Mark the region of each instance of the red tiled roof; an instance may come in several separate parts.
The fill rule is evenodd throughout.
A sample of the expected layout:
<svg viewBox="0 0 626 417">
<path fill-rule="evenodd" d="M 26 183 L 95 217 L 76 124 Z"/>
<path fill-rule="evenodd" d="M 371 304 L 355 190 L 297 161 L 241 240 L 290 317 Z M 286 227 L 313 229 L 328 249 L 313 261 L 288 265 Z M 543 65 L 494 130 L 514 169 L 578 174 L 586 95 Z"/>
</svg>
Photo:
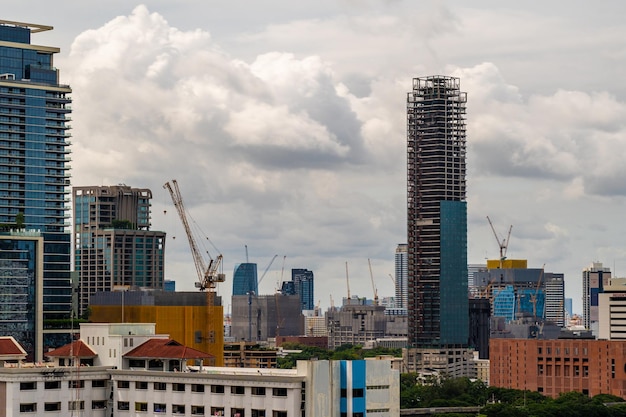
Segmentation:
<svg viewBox="0 0 626 417">
<path fill-rule="evenodd" d="M 131 358 L 151 358 L 174 359 L 199 359 L 212 358 L 213 355 L 187 347 L 172 339 L 150 339 L 139 346 L 125 354 L 124 357 Z"/>
<path fill-rule="evenodd" d="M 88 345 L 81 340 L 78 340 L 63 346 L 57 349 L 44 353 L 44 356 L 51 357 L 69 357 L 90 358 L 97 357 L 97 353 L 92 350 Z"/>
<path fill-rule="evenodd" d="M 0 356 L 17 355 L 25 355 L 25 352 L 15 340 L 11 337 L 0 337 Z"/>
</svg>

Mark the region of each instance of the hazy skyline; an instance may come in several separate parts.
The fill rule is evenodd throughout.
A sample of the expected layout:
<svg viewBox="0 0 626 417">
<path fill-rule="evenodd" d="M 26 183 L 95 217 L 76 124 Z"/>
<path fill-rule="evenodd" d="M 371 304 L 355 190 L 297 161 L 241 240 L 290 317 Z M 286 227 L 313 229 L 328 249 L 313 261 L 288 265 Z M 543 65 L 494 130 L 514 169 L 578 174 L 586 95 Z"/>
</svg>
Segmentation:
<svg viewBox="0 0 626 417">
<path fill-rule="evenodd" d="M 227 282 L 219 288 L 229 306 L 234 264 L 246 261 L 244 245 L 261 273 L 275 254 L 279 255 L 258 290 L 271 294 L 280 278 L 283 255 L 287 255 L 283 279 L 289 279 L 291 267 L 315 271 L 315 298 L 327 307 L 331 291 L 337 305 L 346 294 L 345 261 L 349 264 L 351 294 L 373 297 L 367 260 L 371 258 L 379 296 L 394 295 L 391 280 L 396 244 L 406 242 L 406 97 L 413 77 L 440 74 L 461 77 L 461 90 L 468 93 L 468 262 L 479 263 L 498 256 L 499 249 L 485 216 L 489 216 L 502 236 L 513 225 L 508 257 L 528 259 L 529 266 L 566 274 L 566 296 L 574 298 L 574 311 L 581 312 L 582 269 L 598 260 L 619 276 L 626 276 L 623 209 L 626 186 L 622 156 L 626 148 L 626 85 L 620 82 L 626 59 L 624 14 L 626 3 L 606 0 L 601 7 L 582 1 L 503 3 L 496 1 L 358 1 L 321 1 L 306 6 L 282 0 L 261 2 L 219 1 L 148 1 L 143 4 L 118 0 L 96 3 L 62 0 L 53 3 L 38 0 L 7 5 L 3 19 L 51 25 L 55 30 L 33 35 L 32 43 L 62 47 L 55 60 L 63 82 L 73 86 L 72 186 L 125 184 L 153 189 L 153 229 L 167 232 L 166 278 L 176 280 L 178 290 L 192 290 L 196 275 L 182 227 L 162 184 L 176 177 L 191 215 L 223 253 Z"/>
</svg>

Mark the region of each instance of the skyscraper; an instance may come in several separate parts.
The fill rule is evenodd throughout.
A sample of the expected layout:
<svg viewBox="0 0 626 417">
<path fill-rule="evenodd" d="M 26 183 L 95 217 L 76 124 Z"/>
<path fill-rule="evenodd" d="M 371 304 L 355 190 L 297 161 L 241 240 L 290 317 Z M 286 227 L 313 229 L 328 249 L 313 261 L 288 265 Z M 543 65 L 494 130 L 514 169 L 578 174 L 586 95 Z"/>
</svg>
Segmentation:
<svg viewBox="0 0 626 417">
<path fill-rule="evenodd" d="M 83 314 L 89 305 L 89 297 L 98 291 L 111 291 L 117 287 L 156 289 L 163 289 L 164 272 L 165 232 L 150 230 L 150 201 L 153 193 L 148 189 L 131 188 L 125 185 L 115 186 L 89 186 L 73 188 L 73 197 L 75 232 L 75 268 L 79 276 L 79 313 Z"/>
<path fill-rule="evenodd" d="M 583 323 L 586 329 L 591 330 L 597 335 L 597 325 L 599 313 L 599 294 L 603 292 L 605 287 L 610 284 L 611 274 L 610 268 L 604 267 L 602 263 L 598 262 L 594 262 L 588 267 L 584 269 L 582 273 L 583 283 Z"/>
<path fill-rule="evenodd" d="M 292 269 L 292 280 L 294 283 L 296 293 L 300 296 L 301 306 L 301 310 L 312 310 L 315 308 L 314 297 L 314 276 L 313 272 L 306 269 Z"/>
<path fill-rule="evenodd" d="M 242 263 L 236 265 L 234 270 L 233 279 L 232 295 L 249 295 L 249 293 L 253 295 L 258 295 L 258 288 L 257 267 L 257 263 Z"/>
<path fill-rule="evenodd" d="M 408 248 L 408 244 L 399 244 L 396 249 L 395 254 L 395 298 L 396 308 L 406 309 L 408 304 L 408 286 L 407 277 L 408 267 L 407 262 Z"/>
<path fill-rule="evenodd" d="M 413 79 L 413 87 L 407 96 L 407 161 L 408 253 L 408 290 L 409 342 L 415 347 L 463 346 L 468 344 L 467 241 L 466 181 L 466 140 L 465 115 L 466 93 L 460 91 L 460 82 L 458 78 L 443 76 L 430 76 Z"/>
<path fill-rule="evenodd" d="M 61 346 L 69 341 L 71 329 L 60 330 L 54 327 L 70 317 L 72 305 L 71 266 L 68 201 L 69 187 L 69 142 L 70 86 L 59 84 L 59 74 L 53 63 L 53 55 L 59 52 L 59 48 L 31 44 L 31 34 L 52 30 L 50 26 L 0 20 L 0 223 L 5 228 L 23 229 L 40 232 L 43 238 L 43 320 L 45 324 L 43 348 Z"/>
</svg>

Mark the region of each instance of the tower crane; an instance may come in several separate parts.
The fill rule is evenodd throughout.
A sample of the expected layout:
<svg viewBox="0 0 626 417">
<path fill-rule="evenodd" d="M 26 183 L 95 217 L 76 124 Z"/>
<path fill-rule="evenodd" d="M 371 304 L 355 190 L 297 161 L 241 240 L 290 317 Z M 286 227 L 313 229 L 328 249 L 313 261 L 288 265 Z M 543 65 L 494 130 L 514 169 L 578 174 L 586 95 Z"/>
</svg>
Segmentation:
<svg viewBox="0 0 626 417">
<path fill-rule="evenodd" d="M 379 305 L 379 301 L 377 291 L 377 289 L 374 282 L 374 279 L 372 271 L 371 262 L 369 258 L 368 259 L 369 271 L 370 273 L 371 281 L 374 293 L 374 305 L 377 306 Z"/>
<path fill-rule="evenodd" d="M 508 248 L 510 236 L 511 235 L 512 225 L 510 225 L 507 236 L 506 238 L 500 239 L 494 227 L 492 222 L 487 215 L 487 219 L 499 246 L 500 260 L 500 265 L 502 268 L 502 263 L 506 258 L 506 253 Z"/>
<path fill-rule="evenodd" d="M 349 281 L 348 264 L 347 260 L 345 263 L 346 274 L 347 292 L 347 304 L 350 305 L 351 303 L 351 297 Z"/>
<path fill-rule="evenodd" d="M 183 224 L 187 236 L 199 281 L 195 282 L 195 287 L 202 291 L 207 290 L 209 295 L 213 294 L 217 283 L 225 281 L 225 275 L 218 272 L 222 261 L 222 256 L 220 253 L 215 259 L 209 258 L 208 266 L 199 249 L 198 245 L 189 225 L 186 211 L 184 207 L 183 199 L 179 189 L 177 181 L 175 179 L 170 182 L 166 182 L 163 186 L 170 194 L 173 203 Z"/>
</svg>

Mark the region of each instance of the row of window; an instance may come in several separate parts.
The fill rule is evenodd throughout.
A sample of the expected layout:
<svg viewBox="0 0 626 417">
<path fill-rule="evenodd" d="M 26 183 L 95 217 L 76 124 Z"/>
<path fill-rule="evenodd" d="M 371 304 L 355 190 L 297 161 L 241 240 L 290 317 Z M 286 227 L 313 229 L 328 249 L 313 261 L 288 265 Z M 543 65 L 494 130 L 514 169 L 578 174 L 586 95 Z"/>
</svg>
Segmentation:
<svg viewBox="0 0 626 417">
<path fill-rule="evenodd" d="M 191 415 L 201 416 L 205 415 L 205 406 L 199 405 L 190 405 Z M 152 403 L 152 411 L 155 413 L 167 413 L 167 404 L 163 403 Z M 186 404 L 172 404 L 171 407 L 172 414 L 185 414 L 186 410 Z M 134 402 L 134 412 L 147 412 L 149 408 L 147 402 Z M 224 407 L 210 407 L 210 416 L 226 416 Z M 231 408 L 230 413 L 231 417 L 246 417 L 245 409 L 241 408 Z M 264 409 L 252 409 L 250 412 L 250 417 L 269 417 L 269 416 Z M 123 411 L 130 411 L 130 403 L 125 401 L 117 401 L 117 409 Z M 288 417 L 287 411 L 281 410 L 273 410 L 271 416 L 272 417 Z"/>
<path fill-rule="evenodd" d="M 20 403 L 20 413 L 30 413 L 38 411 L 37 403 Z M 77 400 L 75 401 L 69 401 L 67 409 L 71 411 L 78 410 L 85 410 L 85 402 L 81 400 Z M 62 402 L 44 402 L 44 411 L 62 411 Z M 91 405 L 91 409 L 104 409 L 106 406 L 106 400 L 101 400 L 99 401 L 92 401 Z"/>
<path fill-rule="evenodd" d="M 37 390 L 37 382 L 30 381 L 28 382 L 20 382 L 20 390 L 24 391 L 29 390 Z M 51 389 L 61 389 L 61 381 L 44 381 L 44 389 L 48 390 Z M 68 380 L 68 388 L 85 388 L 85 380 Z M 107 380 L 91 380 L 91 388 L 101 388 L 106 387 Z"/>
<path fill-rule="evenodd" d="M 230 393 L 236 395 L 245 395 L 245 386 L 230 386 Z M 263 396 L 266 395 L 266 388 L 255 386 L 251 388 L 251 395 Z M 283 397 L 287 396 L 287 388 L 272 388 L 272 395 L 278 397 Z M 223 394 L 225 391 L 225 385 L 210 385 L 210 392 L 213 393 Z M 172 383 L 172 391 L 177 392 L 186 392 L 186 384 L 182 383 Z M 162 382 L 154 382 L 152 385 L 154 390 L 163 391 L 167 390 L 168 383 Z M 135 390 L 148 390 L 148 381 L 135 381 Z M 191 384 L 191 392 L 205 392 L 205 385 L 201 384 Z M 117 389 L 130 389 L 130 381 L 121 380 L 117 382 Z M 361 388 L 361 398 L 362 396 L 362 390 Z"/>
<path fill-rule="evenodd" d="M 563 348 L 565 356 L 570 354 L 570 349 L 569 347 L 564 347 L 566 348 Z M 561 354 L 561 350 L 560 346 L 555 348 L 555 352 L 556 356 Z M 579 350 L 578 346 L 573 348 L 573 352 L 574 356 L 579 354 Z M 582 352 L 583 356 L 588 354 L 588 350 L 587 346 L 582 348 Z M 552 348 L 550 347 L 546 347 L 545 350 L 546 350 L 546 354 L 552 354 Z M 541 355 L 543 351 L 543 347 L 542 346 L 538 346 L 538 354 Z"/>
</svg>

